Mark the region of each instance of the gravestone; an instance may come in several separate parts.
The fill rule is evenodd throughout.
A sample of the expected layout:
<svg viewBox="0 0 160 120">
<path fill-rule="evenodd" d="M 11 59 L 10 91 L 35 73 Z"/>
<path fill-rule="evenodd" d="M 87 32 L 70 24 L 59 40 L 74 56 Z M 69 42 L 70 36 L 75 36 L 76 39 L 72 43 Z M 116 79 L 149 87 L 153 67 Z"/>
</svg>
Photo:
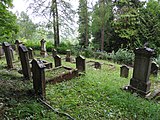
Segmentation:
<svg viewBox="0 0 160 120">
<path fill-rule="evenodd" d="M 120 77 L 128 78 L 129 72 L 129 67 L 126 65 L 122 65 L 120 68 Z"/>
<path fill-rule="evenodd" d="M 66 52 L 66 62 L 71 62 L 71 52 L 72 51 L 68 50 Z"/>
<path fill-rule="evenodd" d="M 146 95 L 149 93 L 150 93 L 150 88 L 151 84 L 149 79 L 151 67 L 152 58 L 154 54 L 154 50 L 144 47 L 146 48 L 141 48 L 137 49 L 134 51 L 135 55 L 134 66 L 133 72 L 133 76 L 130 81 L 130 85 L 128 87 L 129 90 L 132 91 L 133 91 L 145 96 Z"/>
<path fill-rule="evenodd" d="M 37 60 L 33 59 L 31 63 L 32 65 L 32 70 L 33 78 L 32 76 L 33 80 L 33 87 L 36 95 L 40 97 L 45 98 L 45 70 L 44 72 L 45 66 L 41 60 Z"/>
<path fill-rule="evenodd" d="M 54 58 L 57 54 L 57 50 L 55 49 L 53 49 L 52 52 L 52 57 Z"/>
<path fill-rule="evenodd" d="M 44 57 L 48 56 L 46 49 L 46 43 L 45 45 L 46 41 L 43 39 L 40 41 L 41 45 L 41 52 L 40 53 L 42 57 Z"/>
<path fill-rule="evenodd" d="M 22 41 L 17 40 L 15 41 L 16 47 L 16 51 L 19 55 L 19 49 L 18 51 L 19 45 L 23 43 Z"/>
<path fill-rule="evenodd" d="M 29 59 L 33 59 L 34 58 L 33 55 L 33 50 L 30 46 L 28 49 L 28 51 Z"/>
<path fill-rule="evenodd" d="M 159 65 L 155 62 L 152 62 L 151 65 L 151 72 L 149 72 L 155 76 L 159 75 L 158 74 Z"/>
<path fill-rule="evenodd" d="M 85 72 L 85 58 L 80 55 L 80 57 L 79 55 L 76 59 L 76 67 L 78 70 L 78 72 Z"/>
<path fill-rule="evenodd" d="M 101 64 L 99 62 L 95 62 L 94 67 L 97 69 L 101 69 Z"/>
<path fill-rule="evenodd" d="M 0 43 L 0 58 L 4 57 L 4 51 L 2 45 Z"/>
<path fill-rule="evenodd" d="M 13 61 L 14 59 L 14 51 L 12 47 L 10 45 L 9 49 L 10 47 L 11 57 Z"/>
<path fill-rule="evenodd" d="M 61 66 L 61 57 L 58 55 L 57 54 L 54 58 L 55 67 Z"/>
<path fill-rule="evenodd" d="M 10 44 L 7 42 L 3 42 L 3 44 L 2 44 L 5 55 L 7 64 L 7 68 L 9 69 L 13 68 L 12 55 L 11 56 Z"/>
<path fill-rule="evenodd" d="M 19 54 L 22 68 L 22 72 L 25 79 L 29 80 L 31 76 L 30 64 L 29 63 L 28 49 L 24 46 L 21 44 L 20 43 L 19 47 L 18 51 L 19 49 Z"/>
</svg>

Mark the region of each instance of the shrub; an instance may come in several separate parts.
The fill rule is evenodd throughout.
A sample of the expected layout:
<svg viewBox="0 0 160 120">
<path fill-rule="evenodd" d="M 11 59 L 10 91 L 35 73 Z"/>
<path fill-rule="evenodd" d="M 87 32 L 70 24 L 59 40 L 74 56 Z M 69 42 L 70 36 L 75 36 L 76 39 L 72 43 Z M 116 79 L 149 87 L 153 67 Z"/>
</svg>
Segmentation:
<svg viewBox="0 0 160 120">
<path fill-rule="evenodd" d="M 125 49 L 120 49 L 114 54 L 116 55 L 112 56 L 113 60 L 116 62 L 127 64 L 132 64 L 133 63 L 134 55 L 132 51 Z"/>
<path fill-rule="evenodd" d="M 160 66 L 160 54 L 155 60 L 158 65 Z"/>
<path fill-rule="evenodd" d="M 28 41 L 23 41 L 23 43 L 24 43 L 26 47 L 30 47 L 34 49 L 35 50 L 40 50 L 40 41 L 34 40 L 26 40 Z"/>
<path fill-rule="evenodd" d="M 59 47 L 57 49 L 58 53 L 62 54 L 66 54 L 66 50 L 69 49 L 73 48 L 72 47 L 72 44 L 68 41 L 66 42 L 64 42 L 60 43 Z"/>
<path fill-rule="evenodd" d="M 82 52 L 82 55 L 88 58 L 95 56 L 94 55 L 94 54 L 93 50 L 89 47 L 85 49 L 84 48 L 84 52 Z"/>
</svg>

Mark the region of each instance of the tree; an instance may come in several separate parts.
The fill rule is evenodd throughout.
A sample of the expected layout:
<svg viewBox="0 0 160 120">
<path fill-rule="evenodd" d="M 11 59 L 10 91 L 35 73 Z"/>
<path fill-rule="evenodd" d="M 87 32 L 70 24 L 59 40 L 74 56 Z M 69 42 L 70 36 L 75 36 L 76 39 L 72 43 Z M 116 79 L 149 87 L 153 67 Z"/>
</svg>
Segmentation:
<svg viewBox="0 0 160 120">
<path fill-rule="evenodd" d="M 112 15 L 112 1 L 110 0 L 99 0 L 97 4 L 95 6 L 93 11 L 92 20 L 92 34 L 94 38 L 93 42 L 98 45 L 101 51 L 104 51 L 104 47 L 105 39 L 107 40 L 106 43 L 109 47 L 109 34 L 108 30 L 110 22 L 110 19 Z M 106 34 L 105 32 L 106 30 Z"/>
<path fill-rule="evenodd" d="M 135 48 L 135 44 L 138 43 L 139 43 L 138 32 L 138 27 L 140 24 L 139 15 L 140 17 L 139 10 L 139 9 L 143 7 L 143 3 L 138 0 L 117 0 L 115 4 L 117 9 L 115 12 L 115 18 L 113 22 L 114 31 L 116 32 L 119 37 L 120 41 L 119 41 L 123 47 L 127 47 L 132 49 Z"/>
<path fill-rule="evenodd" d="M 34 36 L 36 31 L 37 25 L 33 23 L 31 19 L 29 17 L 25 12 L 21 12 L 20 15 L 20 17 L 18 19 L 18 23 L 20 30 L 17 36 L 21 38 L 30 39 L 32 39 Z"/>
<path fill-rule="evenodd" d="M 15 35 L 18 31 L 18 27 L 16 22 L 17 18 L 16 17 L 13 13 L 8 10 L 9 7 L 10 9 L 13 5 L 12 4 L 12 0 L 1 0 L 0 3 L 0 39 L 1 41 L 5 41 L 9 39 L 13 39 L 15 36 Z"/>
<path fill-rule="evenodd" d="M 89 21 L 90 14 L 88 10 L 87 1 L 88 0 L 79 0 L 79 6 L 78 10 L 79 18 L 78 24 L 79 24 L 78 32 L 79 32 L 80 45 L 86 47 L 88 47 L 89 43 L 90 33 L 90 28 L 89 23 L 90 19 Z"/>
<path fill-rule="evenodd" d="M 56 47 L 58 47 L 60 42 L 60 32 L 62 36 L 65 28 L 70 29 L 72 32 L 72 28 L 69 26 L 73 24 L 72 23 L 74 18 L 75 11 L 71 9 L 73 8 L 72 7 L 70 3 L 63 0 L 33 0 L 33 3 L 30 4 L 30 8 L 33 10 L 33 14 L 40 16 L 42 16 L 48 20 L 47 22 L 52 26 L 49 27 L 53 28 L 54 38 L 54 42 Z"/>
</svg>

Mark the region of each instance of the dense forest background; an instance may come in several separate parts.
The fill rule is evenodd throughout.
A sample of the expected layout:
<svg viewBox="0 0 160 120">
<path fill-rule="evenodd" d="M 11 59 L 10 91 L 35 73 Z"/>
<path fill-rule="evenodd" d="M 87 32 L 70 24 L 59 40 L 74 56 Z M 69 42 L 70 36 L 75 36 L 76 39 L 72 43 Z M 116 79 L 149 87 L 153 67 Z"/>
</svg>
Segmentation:
<svg viewBox="0 0 160 120">
<path fill-rule="evenodd" d="M 13 0 L 0 0 L 0 42 L 6 41 L 13 42 L 17 39 L 19 39 L 35 47 L 39 42 L 43 38 L 48 41 L 48 46 L 54 47 L 56 48 L 61 47 L 65 47 L 68 45 L 76 47 L 78 49 L 90 49 L 94 51 L 110 52 L 115 51 L 115 52 L 121 49 L 133 50 L 138 47 L 142 47 L 145 43 L 149 47 L 154 48 L 159 55 L 160 51 L 160 0 L 150 0 L 147 2 L 143 2 L 139 0 L 98 0 L 95 4 L 89 5 L 89 0 L 79 0 L 79 5 L 77 10 L 72 9 L 73 7 L 68 1 L 62 0 L 33 0 L 28 7 L 32 14 L 36 16 L 40 16 L 42 19 L 46 19 L 45 22 L 36 23 L 30 18 L 26 12 L 22 12 L 17 16 L 11 12 L 10 8 L 14 7 L 13 6 Z M 77 15 L 78 21 L 77 20 L 78 28 L 78 34 L 75 34 L 75 21 Z"/>
</svg>

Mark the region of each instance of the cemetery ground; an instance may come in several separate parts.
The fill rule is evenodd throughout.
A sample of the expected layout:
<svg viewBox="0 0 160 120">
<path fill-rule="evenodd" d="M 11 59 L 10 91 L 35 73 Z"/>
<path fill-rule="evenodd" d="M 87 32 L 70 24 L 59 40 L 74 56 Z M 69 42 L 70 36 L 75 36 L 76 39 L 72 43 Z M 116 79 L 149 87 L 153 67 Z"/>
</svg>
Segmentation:
<svg viewBox="0 0 160 120">
<path fill-rule="evenodd" d="M 130 73 L 128 78 L 120 78 L 120 65 L 107 61 L 91 59 L 85 59 L 88 61 L 98 61 L 103 64 L 101 69 L 96 69 L 89 63 L 86 64 L 86 74 L 70 80 L 55 84 L 46 83 L 46 99 L 51 106 L 56 110 L 66 113 L 78 120 L 105 120 L 109 119 L 118 120 L 118 119 L 125 120 L 132 120 L 136 119 L 139 120 L 143 119 L 148 120 L 160 120 L 160 105 L 157 97 L 157 100 L 149 100 L 141 97 L 136 94 L 132 94 L 121 89 L 124 86 L 128 85 L 132 76 L 132 68 L 130 68 Z M 21 67 L 20 62 L 15 55 L 14 68 L 15 69 L 9 70 L 5 68 L 7 65 L 4 57 L 0 59 L 0 119 L 24 119 L 31 120 L 29 119 L 46 120 L 67 120 L 68 117 L 56 113 L 49 109 L 40 102 L 33 94 L 33 83 L 32 79 L 29 81 L 23 81 L 23 75 L 17 72 Z M 156 77 L 150 76 L 151 84 L 151 91 L 160 88 L 160 76 Z M 74 68 L 76 67 L 74 63 L 66 62 L 62 59 L 62 65 Z M 41 59 L 54 63 L 54 59 L 50 56 Z M 39 53 L 37 50 L 35 58 L 40 58 Z M 47 78 L 53 75 L 51 74 L 46 74 Z M 65 57 L 61 54 L 62 58 Z"/>
</svg>

